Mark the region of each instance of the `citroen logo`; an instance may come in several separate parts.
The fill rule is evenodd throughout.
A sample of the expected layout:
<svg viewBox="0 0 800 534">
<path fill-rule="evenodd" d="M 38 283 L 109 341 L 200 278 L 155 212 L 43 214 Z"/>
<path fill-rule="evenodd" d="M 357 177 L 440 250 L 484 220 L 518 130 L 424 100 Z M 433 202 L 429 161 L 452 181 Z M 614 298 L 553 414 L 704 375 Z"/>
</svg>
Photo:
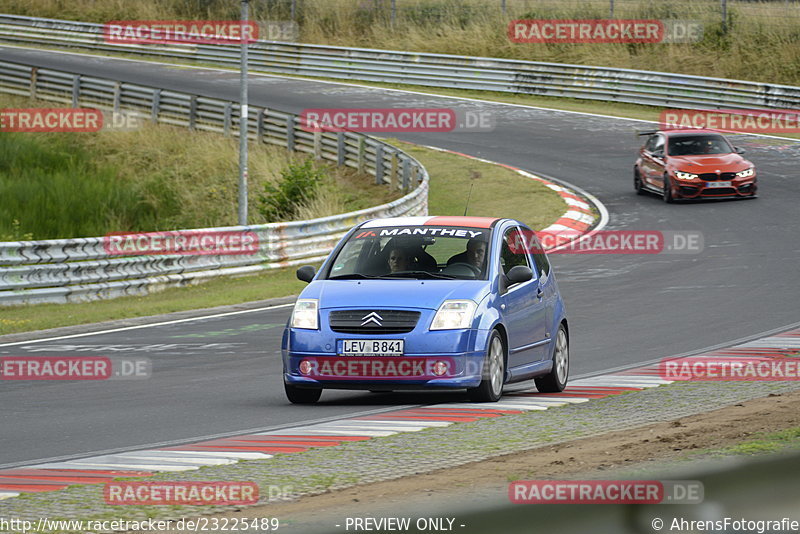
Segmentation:
<svg viewBox="0 0 800 534">
<path fill-rule="evenodd" d="M 361 326 L 365 326 L 370 323 L 373 323 L 378 326 L 382 326 L 383 318 L 376 312 L 372 312 L 362 318 Z"/>
</svg>

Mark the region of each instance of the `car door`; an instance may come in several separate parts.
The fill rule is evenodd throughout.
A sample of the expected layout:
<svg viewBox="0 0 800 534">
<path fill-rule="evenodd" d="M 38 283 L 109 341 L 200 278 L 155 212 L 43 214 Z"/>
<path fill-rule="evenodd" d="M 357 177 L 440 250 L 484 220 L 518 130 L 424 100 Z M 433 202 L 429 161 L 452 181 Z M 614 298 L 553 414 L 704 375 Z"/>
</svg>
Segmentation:
<svg viewBox="0 0 800 534">
<path fill-rule="evenodd" d="M 520 265 L 528 266 L 534 273 L 534 278 L 526 282 L 513 285 L 501 282 L 500 309 L 502 319 L 507 331 L 508 341 L 508 368 L 522 366 L 539 361 L 543 358 L 543 347 L 546 343 L 546 304 L 539 294 L 539 280 L 536 274 L 536 268 L 531 266 L 529 250 L 525 236 L 520 230 L 519 226 L 514 225 L 504 231 L 502 239 L 499 260 L 499 277 L 504 278 L 513 266 Z"/>
<path fill-rule="evenodd" d="M 645 182 L 651 186 L 660 189 L 663 187 L 663 175 L 665 164 L 664 156 L 665 150 L 665 137 L 661 134 L 655 134 L 649 139 L 642 152 L 642 177 Z"/>
</svg>

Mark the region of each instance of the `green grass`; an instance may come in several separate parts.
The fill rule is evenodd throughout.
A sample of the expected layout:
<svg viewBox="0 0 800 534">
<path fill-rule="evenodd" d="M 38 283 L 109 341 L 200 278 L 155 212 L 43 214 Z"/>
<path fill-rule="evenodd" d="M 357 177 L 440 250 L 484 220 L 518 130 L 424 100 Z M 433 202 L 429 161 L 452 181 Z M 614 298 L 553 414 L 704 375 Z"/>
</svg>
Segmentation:
<svg viewBox="0 0 800 534">
<path fill-rule="evenodd" d="M 800 4 L 796 2 L 730 2 L 726 24 L 723 29 L 719 0 L 676 0 L 668 2 L 617 2 L 614 14 L 615 18 L 678 19 L 698 21 L 704 24 L 703 38 L 699 42 L 680 44 L 520 44 L 510 41 L 506 33 L 509 21 L 524 18 L 557 19 L 609 18 L 609 0 L 587 0 L 579 2 L 508 0 L 508 13 L 504 16 L 499 7 L 500 2 L 479 0 L 399 0 L 396 21 L 392 25 L 388 1 L 306 0 L 299 3 L 300 42 L 464 55 L 497 57 L 650 70 L 788 84 L 800 84 Z M 133 19 L 234 19 L 239 17 L 239 3 L 226 0 L 135 2 L 113 0 L 0 0 L 0 12 L 98 22 Z M 251 18 L 258 21 L 288 20 L 290 3 L 271 0 L 252 0 Z"/>
<path fill-rule="evenodd" d="M 800 427 L 794 427 L 775 432 L 759 434 L 755 439 L 747 440 L 732 446 L 721 449 L 710 451 L 710 455 L 717 456 L 742 455 L 751 456 L 772 453 L 787 450 L 794 450 L 800 448 Z"/>
<path fill-rule="evenodd" d="M 237 225 L 238 141 L 215 133 L 189 132 L 185 128 L 145 123 L 141 129 L 126 131 L 104 131 L 93 133 L 3 133 L 0 139 L 0 240 L 41 239 L 101 236 L 111 232 L 134 232 Z M 303 220 L 357 210 L 387 202 L 400 197 L 402 193 L 374 184 L 374 179 L 349 168 L 315 162 L 314 166 L 322 171 L 321 194 L 298 209 L 293 218 Z M 289 165 L 303 160 L 308 156 L 286 152 L 283 148 L 251 143 L 249 155 L 249 223 L 256 224 L 271 222 L 259 212 L 260 194 L 266 185 L 277 181 Z M 55 107 L 51 104 L 0 94 L 0 107 Z"/>
<path fill-rule="evenodd" d="M 30 331 L 109 320 L 137 317 L 251 301 L 298 294 L 306 284 L 296 280 L 294 268 L 270 271 L 254 276 L 215 279 L 200 285 L 169 289 L 143 297 L 130 297 L 85 303 L 49 304 L 0 308 L 0 334 Z M 515 217 L 538 229 L 549 224 L 565 211 L 566 206 L 557 194 L 538 183 L 502 167 L 401 143 L 402 148 L 415 156 L 428 168 L 431 176 L 431 186 L 429 198 L 429 213 L 439 215 L 462 215 L 470 183 L 475 182 L 469 214 Z"/>
</svg>

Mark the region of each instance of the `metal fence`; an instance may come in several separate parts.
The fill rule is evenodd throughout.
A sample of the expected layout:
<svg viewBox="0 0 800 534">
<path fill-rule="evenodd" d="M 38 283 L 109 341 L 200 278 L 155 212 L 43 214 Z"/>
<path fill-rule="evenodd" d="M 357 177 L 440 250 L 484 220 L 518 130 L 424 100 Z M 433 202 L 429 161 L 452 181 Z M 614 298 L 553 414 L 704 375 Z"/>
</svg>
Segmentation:
<svg viewBox="0 0 800 534">
<path fill-rule="evenodd" d="M 427 214 L 428 173 L 420 163 L 402 151 L 377 139 L 351 132 L 308 132 L 298 117 L 274 110 L 250 107 L 250 137 L 253 141 L 281 146 L 287 149 L 307 153 L 339 165 L 345 165 L 373 175 L 377 183 L 404 190 L 407 194 L 396 201 L 369 209 L 314 220 L 199 230 L 206 233 L 227 232 L 254 232 L 258 238 L 257 252 L 250 254 L 216 255 L 159 255 L 124 257 L 108 254 L 108 239 L 101 237 L 0 243 L 0 305 L 48 302 L 63 302 L 142 294 L 163 286 L 188 284 L 215 276 L 245 274 L 302 263 L 314 263 L 322 260 L 346 231 L 358 222 L 373 218 Z M 0 61 L 0 92 L 67 104 L 73 107 L 97 107 L 122 112 L 139 112 L 155 122 L 226 134 L 238 132 L 239 106 L 235 103 L 149 87 Z"/>
<path fill-rule="evenodd" d="M 260 41 L 250 46 L 250 71 L 463 89 L 481 90 L 630 103 L 663 107 L 696 109 L 757 108 L 796 109 L 800 104 L 800 87 L 648 71 L 477 57 L 313 45 L 272 41 Z M 73 22 L 0 14 L 0 42 L 81 48 L 107 52 L 133 52 L 143 56 L 175 58 L 224 65 L 239 64 L 238 46 L 193 44 L 145 45 L 105 43 L 100 24 Z"/>
</svg>

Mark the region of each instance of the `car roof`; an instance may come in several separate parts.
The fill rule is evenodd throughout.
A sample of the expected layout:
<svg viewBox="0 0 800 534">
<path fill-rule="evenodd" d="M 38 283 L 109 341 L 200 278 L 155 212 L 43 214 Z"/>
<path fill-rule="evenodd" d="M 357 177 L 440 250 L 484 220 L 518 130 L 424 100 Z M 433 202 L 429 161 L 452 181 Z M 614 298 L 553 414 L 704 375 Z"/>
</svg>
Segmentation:
<svg viewBox="0 0 800 534">
<path fill-rule="evenodd" d="M 670 130 L 662 130 L 659 132 L 669 136 L 683 136 L 687 137 L 691 136 L 710 135 L 716 135 L 723 136 L 720 132 L 712 130 L 702 129 L 672 129 Z"/>
<path fill-rule="evenodd" d="M 417 217 L 402 217 L 375 219 L 365 222 L 360 228 L 371 228 L 393 226 L 452 226 L 474 228 L 492 228 L 502 218 L 488 217 L 460 216 L 419 216 Z"/>
</svg>

